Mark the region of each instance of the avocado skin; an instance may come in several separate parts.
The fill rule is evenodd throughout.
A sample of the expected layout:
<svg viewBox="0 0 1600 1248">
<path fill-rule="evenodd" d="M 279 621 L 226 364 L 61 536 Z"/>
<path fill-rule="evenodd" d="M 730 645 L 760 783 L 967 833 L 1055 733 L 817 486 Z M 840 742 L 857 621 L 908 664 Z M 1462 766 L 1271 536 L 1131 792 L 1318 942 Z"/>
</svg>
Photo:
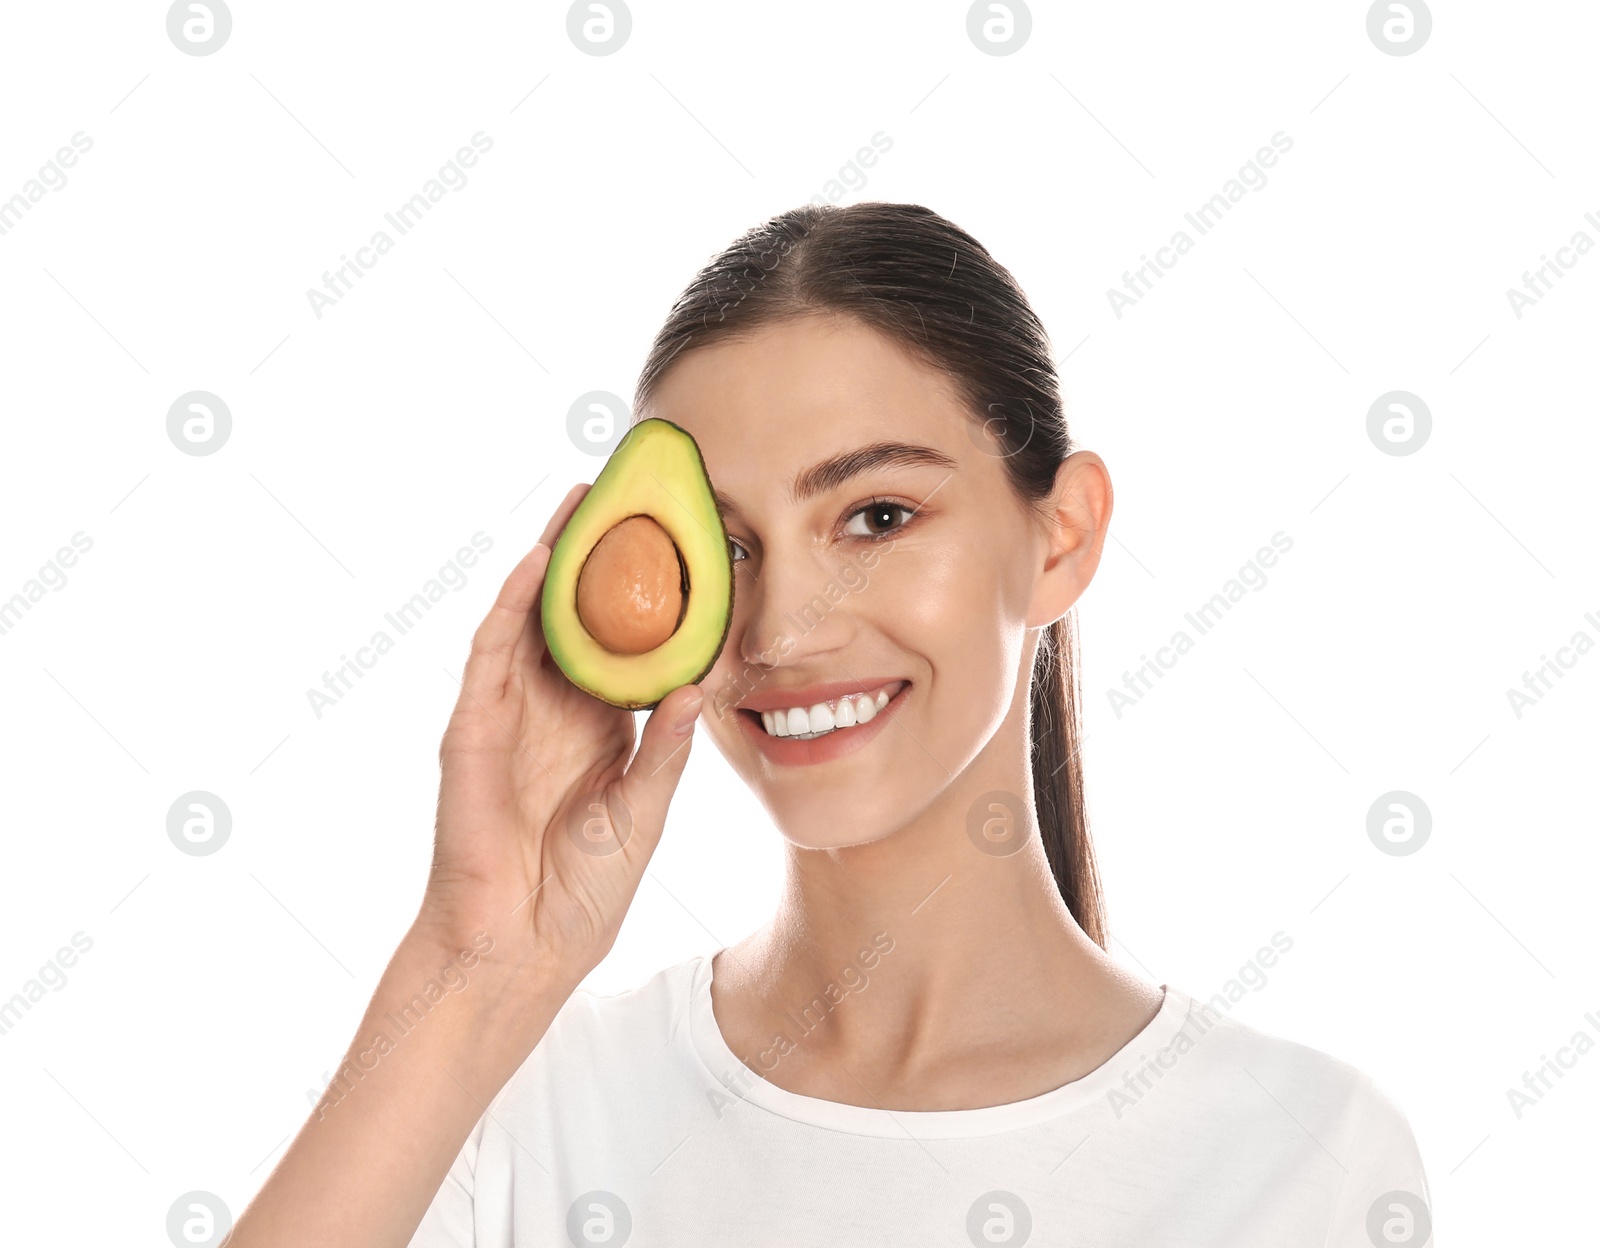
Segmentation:
<svg viewBox="0 0 1600 1248">
<path fill-rule="evenodd" d="M 698 445 L 687 431 L 665 419 L 653 418 L 635 424 L 615 449 L 556 540 L 547 568 L 541 603 L 541 622 L 550 656 L 574 685 L 609 705 L 631 710 L 651 710 L 673 689 L 700 681 L 713 667 L 727 639 L 733 613 L 734 582 L 728 537 Z M 681 624 L 668 641 L 646 654 L 627 656 L 605 652 L 583 627 L 576 610 L 576 583 L 588 554 L 609 529 L 630 515 L 649 515 L 671 535 L 690 584 Z"/>
</svg>

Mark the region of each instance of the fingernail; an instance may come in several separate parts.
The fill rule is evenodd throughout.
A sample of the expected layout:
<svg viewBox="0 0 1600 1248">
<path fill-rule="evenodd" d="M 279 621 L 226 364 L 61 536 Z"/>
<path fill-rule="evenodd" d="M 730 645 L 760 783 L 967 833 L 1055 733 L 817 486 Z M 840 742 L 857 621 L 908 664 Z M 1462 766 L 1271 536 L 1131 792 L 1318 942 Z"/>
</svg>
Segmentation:
<svg viewBox="0 0 1600 1248">
<path fill-rule="evenodd" d="M 692 729 L 694 723 L 703 705 L 703 696 L 694 700 L 693 704 L 681 712 L 674 725 L 674 732 L 679 735 L 687 735 Z"/>
</svg>

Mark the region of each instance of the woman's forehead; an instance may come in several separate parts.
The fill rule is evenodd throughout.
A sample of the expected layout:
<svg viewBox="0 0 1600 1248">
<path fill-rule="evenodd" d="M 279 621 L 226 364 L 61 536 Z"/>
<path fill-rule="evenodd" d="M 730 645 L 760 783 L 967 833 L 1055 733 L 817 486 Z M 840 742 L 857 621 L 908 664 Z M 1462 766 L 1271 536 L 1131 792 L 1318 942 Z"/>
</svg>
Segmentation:
<svg viewBox="0 0 1600 1248">
<path fill-rule="evenodd" d="M 696 438 L 714 481 L 732 491 L 741 483 L 783 480 L 785 488 L 797 475 L 831 457 L 875 443 L 900 443 L 933 447 L 955 461 L 967 440 L 962 423 L 968 418 L 947 377 L 918 360 L 891 339 L 857 322 L 807 318 L 766 327 L 750 336 L 684 352 L 662 378 L 642 415 L 661 417 L 681 426 Z"/>
</svg>

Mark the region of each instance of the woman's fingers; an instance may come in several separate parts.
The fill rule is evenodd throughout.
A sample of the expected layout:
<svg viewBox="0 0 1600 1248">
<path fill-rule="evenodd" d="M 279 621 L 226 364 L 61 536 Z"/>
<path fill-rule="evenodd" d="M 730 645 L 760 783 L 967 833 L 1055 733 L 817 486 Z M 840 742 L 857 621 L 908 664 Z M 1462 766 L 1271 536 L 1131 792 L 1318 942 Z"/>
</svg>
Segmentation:
<svg viewBox="0 0 1600 1248">
<path fill-rule="evenodd" d="M 522 649 L 536 659 L 543 648 L 542 630 L 536 606 L 552 547 L 590 485 L 581 482 L 571 488 L 553 514 L 540 540 L 510 572 L 488 614 L 475 632 L 462 682 L 465 693 L 480 701 L 499 698 L 507 685 L 514 663 L 523 657 L 517 653 L 519 640 L 524 642 Z"/>
<path fill-rule="evenodd" d="M 578 504 L 591 487 L 590 483 L 578 483 L 572 487 L 554 513 L 540 540 L 544 545 L 553 547 L 558 536 L 576 509 Z"/>
<path fill-rule="evenodd" d="M 513 651 L 523 631 L 542 582 L 551 551 L 542 543 L 534 546 L 509 574 L 490 610 L 474 634 L 462 683 L 464 692 L 481 703 L 500 699 L 509 678 Z"/>
<path fill-rule="evenodd" d="M 658 704 L 646 722 L 639 747 L 620 782 L 621 795 L 632 820 L 634 832 L 644 831 L 638 850 L 651 852 L 663 826 L 670 803 L 687 762 L 695 724 L 704 702 L 703 692 L 698 685 L 687 685 L 671 692 Z M 678 728 L 679 721 L 687 721 L 682 729 Z"/>
<path fill-rule="evenodd" d="M 512 670 L 535 671 L 546 649 L 542 623 L 542 613 L 537 602 L 528 615 L 510 662 Z M 561 533 L 591 486 L 581 482 L 570 489 L 548 524 L 541 541 L 553 550 Z"/>
</svg>

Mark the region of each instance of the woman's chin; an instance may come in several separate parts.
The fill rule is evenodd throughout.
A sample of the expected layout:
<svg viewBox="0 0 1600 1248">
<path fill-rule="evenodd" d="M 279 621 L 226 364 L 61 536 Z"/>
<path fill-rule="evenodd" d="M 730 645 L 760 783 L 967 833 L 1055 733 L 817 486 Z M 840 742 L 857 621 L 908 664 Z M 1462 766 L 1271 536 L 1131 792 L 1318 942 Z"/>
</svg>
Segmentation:
<svg viewBox="0 0 1600 1248">
<path fill-rule="evenodd" d="M 781 836 L 793 847 L 811 850 L 835 850 L 869 844 L 884 839 L 895 830 L 891 823 L 875 821 L 868 812 L 858 812 L 848 817 L 814 809 L 803 813 L 768 806 L 768 810 Z"/>
</svg>

